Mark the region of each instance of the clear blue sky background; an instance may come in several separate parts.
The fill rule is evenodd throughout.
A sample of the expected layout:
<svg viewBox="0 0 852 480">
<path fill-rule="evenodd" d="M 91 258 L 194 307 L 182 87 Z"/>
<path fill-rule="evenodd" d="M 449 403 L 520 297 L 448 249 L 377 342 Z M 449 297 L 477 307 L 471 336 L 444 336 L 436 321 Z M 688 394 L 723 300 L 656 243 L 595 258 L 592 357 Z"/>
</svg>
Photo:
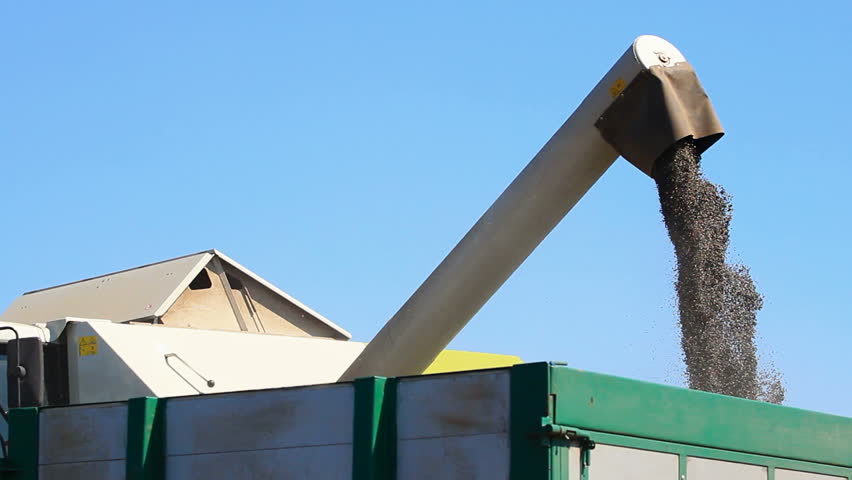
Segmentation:
<svg viewBox="0 0 852 480">
<path fill-rule="evenodd" d="M 638 34 L 657 33 L 679 46 L 698 71 L 729 133 L 705 158 L 705 171 L 735 196 L 732 258 L 749 264 L 767 303 L 759 317 L 760 351 L 785 374 L 789 405 L 852 416 L 852 333 L 850 227 L 850 99 L 852 6 L 840 0 L 820 2 L 616 2 L 143 2 L 4 2 L 0 8 L 0 111 L 1 308 L 22 292 L 210 248 L 220 249 L 367 341 L 373 336 L 545 142 Z M 654 182 L 620 159 L 454 341 L 455 348 L 520 354 L 525 360 L 563 360 L 579 368 L 672 384 L 683 384 L 673 293 L 673 252 L 660 218 Z"/>
</svg>

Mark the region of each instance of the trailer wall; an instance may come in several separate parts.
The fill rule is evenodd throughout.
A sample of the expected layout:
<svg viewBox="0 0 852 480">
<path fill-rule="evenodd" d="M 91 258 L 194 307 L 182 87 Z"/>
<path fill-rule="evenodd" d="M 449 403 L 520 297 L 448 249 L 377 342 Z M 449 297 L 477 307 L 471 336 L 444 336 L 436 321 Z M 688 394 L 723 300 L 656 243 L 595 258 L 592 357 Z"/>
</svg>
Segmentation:
<svg viewBox="0 0 852 480">
<path fill-rule="evenodd" d="M 280 478 L 378 480 L 461 479 L 487 480 L 620 479 L 852 480 L 852 419 L 607 376 L 539 363 L 500 369 L 397 378 L 366 378 L 347 383 L 170 398 L 136 398 L 128 402 L 36 409 L 14 409 L 10 417 L 10 458 L 0 462 L 0 479 L 99 480 Z"/>
</svg>

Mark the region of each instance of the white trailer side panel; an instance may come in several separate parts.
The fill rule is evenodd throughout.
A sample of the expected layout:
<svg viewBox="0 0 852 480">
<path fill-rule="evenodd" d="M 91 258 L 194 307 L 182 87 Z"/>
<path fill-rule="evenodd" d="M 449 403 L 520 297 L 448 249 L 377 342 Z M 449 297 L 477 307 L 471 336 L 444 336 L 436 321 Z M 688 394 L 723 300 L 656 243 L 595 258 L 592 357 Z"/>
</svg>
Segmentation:
<svg viewBox="0 0 852 480">
<path fill-rule="evenodd" d="M 398 447 L 399 460 L 397 472 L 399 480 L 429 480 L 433 479 L 460 480 L 493 480 L 509 478 L 509 440 L 506 434 L 488 434 L 451 437 L 425 438 L 400 441 Z"/>
<path fill-rule="evenodd" d="M 352 468 L 353 417 L 354 394 L 351 383 L 293 389 L 258 391 L 171 399 L 166 406 L 166 433 L 167 477 L 173 479 L 198 478 L 208 479 L 225 478 L 350 478 Z"/>
<path fill-rule="evenodd" d="M 775 480 L 846 480 L 845 477 L 834 476 L 812 473 L 811 473 L 775 468 Z"/>
<path fill-rule="evenodd" d="M 714 480 L 725 479 L 748 480 L 766 480 L 768 477 L 768 467 L 755 465 L 718 460 L 695 457 L 687 457 L 687 475 L 689 480 Z"/>
<path fill-rule="evenodd" d="M 39 480 L 125 480 L 126 465 L 124 460 L 112 460 L 110 461 L 102 461 L 45 465 L 39 467 Z"/>
<path fill-rule="evenodd" d="M 91 480 L 123 479 L 125 472 L 125 463 L 127 444 L 127 404 L 112 404 L 90 405 L 62 408 L 48 408 L 41 411 L 39 425 L 39 474 L 42 479 L 72 480 L 77 478 Z"/>
<path fill-rule="evenodd" d="M 677 479 L 679 472 L 679 455 L 602 444 L 598 444 L 591 453 L 592 461 L 589 470 L 589 480 L 635 480 L 658 479 Z"/>
<path fill-rule="evenodd" d="M 474 372 L 458 375 L 440 375 L 406 378 L 401 380 L 398 389 L 398 439 L 405 439 L 498 433 L 509 433 L 509 370 L 497 370 L 493 371 Z"/>
<path fill-rule="evenodd" d="M 167 478 L 185 480 L 225 480 L 248 479 L 258 480 L 277 479 L 310 480 L 350 480 L 352 476 L 352 446 L 344 444 L 313 447 L 306 447 L 189 455 L 185 456 L 169 456 L 166 463 Z"/>
<path fill-rule="evenodd" d="M 442 375 L 407 378 L 401 380 L 398 387 L 397 422 L 398 447 L 397 476 L 398 480 L 431 479 L 452 479 L 481 480 L 509 479 L 509 370 L 466 373 L 462 375 Z"/>
</svg>

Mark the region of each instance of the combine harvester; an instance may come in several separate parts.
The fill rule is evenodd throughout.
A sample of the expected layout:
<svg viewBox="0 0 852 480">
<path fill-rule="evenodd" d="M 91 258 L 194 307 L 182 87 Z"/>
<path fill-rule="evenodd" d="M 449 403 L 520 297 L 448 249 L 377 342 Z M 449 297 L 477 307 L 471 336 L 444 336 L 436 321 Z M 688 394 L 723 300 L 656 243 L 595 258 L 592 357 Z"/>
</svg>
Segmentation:
<svg viewBox="0 0 852 480">
<path fill-rule="evenodd" d="M 192 479 L 309 479 L 404 480 L 419 479 L 852 480 L 852 419 L 587 372 L 547 363 L 522 364 L 516 356 L 446 351 L 449 342 L 621 154 L 648 175 L 657 157 L 681 138 L 693 137 L 703 152 L 722 135 L 721 126 L 692 68 L 676 48 L 658 37 L 642 36 L 627 50 L 573 114 L 441 264 L 368 345 L 349 341 L 349 333 L 219 252 L 209 251 L 25 294 L 0 317 L 8 384 L 0 393 L 9 427 L 0 478 L 21 480 Z"/>
</svg>

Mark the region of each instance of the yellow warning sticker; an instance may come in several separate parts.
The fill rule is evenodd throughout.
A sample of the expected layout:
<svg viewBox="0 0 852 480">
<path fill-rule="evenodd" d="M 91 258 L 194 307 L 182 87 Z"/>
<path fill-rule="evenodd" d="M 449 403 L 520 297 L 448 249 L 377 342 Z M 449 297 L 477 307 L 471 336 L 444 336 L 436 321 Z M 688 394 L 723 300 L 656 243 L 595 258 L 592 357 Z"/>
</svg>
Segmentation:
<svg viewBox="0 0 852 480">
<path fill-rule="evenodd" d="M 619 77 L 608 90 L 613 98 L 617 97 L 626 87 L 626 83 L 623 78 Z"/>
<path fill-rule="evenodd" d="M 79 356 L 94 355 L 98 353 L 97 336 L 84 336 L 79 339 Z"/>
</svg>

